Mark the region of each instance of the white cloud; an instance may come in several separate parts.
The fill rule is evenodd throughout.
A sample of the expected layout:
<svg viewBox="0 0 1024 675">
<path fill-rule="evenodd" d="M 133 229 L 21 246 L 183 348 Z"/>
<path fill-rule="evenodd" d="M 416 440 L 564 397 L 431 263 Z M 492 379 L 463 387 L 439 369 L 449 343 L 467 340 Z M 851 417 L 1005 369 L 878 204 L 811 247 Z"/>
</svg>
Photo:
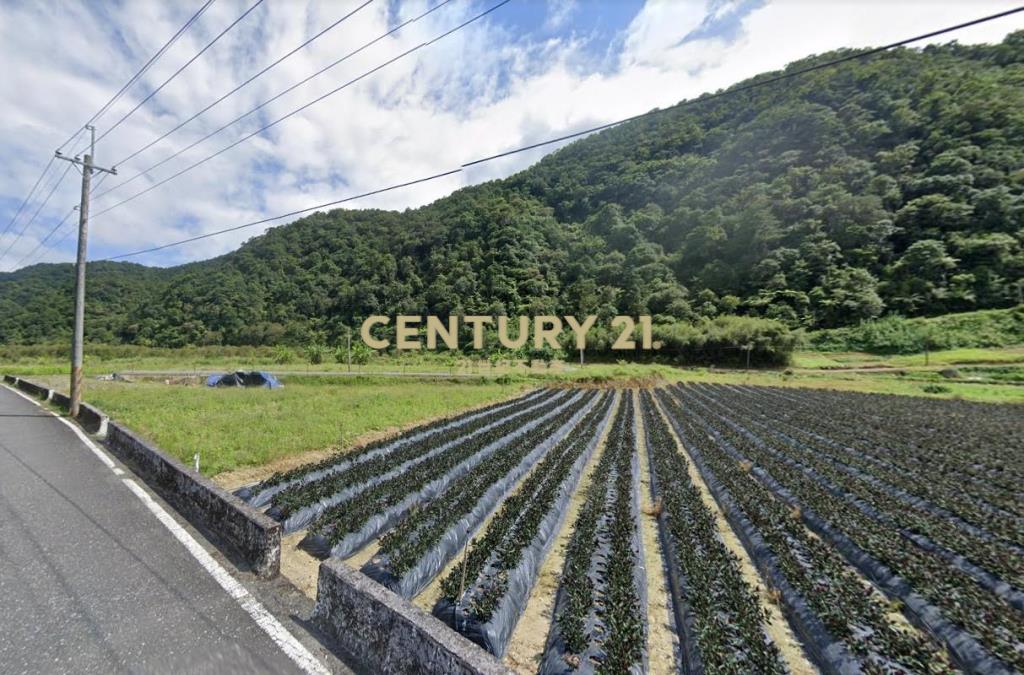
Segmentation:
<svg viewBox="0 0 1024 675">
<path fill-rule="evenodd" d="M 711 9 L 701 2 L 649 2 L 624 31 L 621 53 L 612 72 L 592 72 L 579 67 L 582 43 L 567 29 L 563 38 L 539 42 L 508 32 L 498 20 L 471 26 L 392 65 L 143 197 L 96 218 L 91 228 L 91 251 L 104 255 L 159 244 L 432 174 L 489 154 L 674 103 L 832 48 L 878 45 L 1011 7 L 1012 2 L 814 2 L 779 0 L 750 12 L 733 42 L 713 37 L 680 43 L 680 39 L 699 26 Z M 0 194 L 10 206 L 0 231 L 36 178 L 49 152 L 106 100 L 189 15 L 175 3 L 135 0 L 102 8 L 69 0 L 62 3 L 28 3 L 7 7 L 0 15 L 0 52 L 6 71 L 0 82 Z M 101 165 L 120 159 L 185 118 L 360 3 L 268 1 L 100 144 L 96 154 Z M 107 180 L 107 189 L 208 133 L 391 27 L 385 1 L 379 0 L 173 136 L 120 168 L 120 176 Z M 488 6 L 466 0 L 456 0 L 268 106 L 264 110 L 153 172 L 158 180 L 398 54 L 436 36 Z M 128 95 L 97 123 L 101 131 L 134 106 L 142 93 L 159 84 L 249 5 L 241 0 L 218 0 Z M 349 203 L 350 207 L 403 208 L 427 203 L 462 186 L 515 172 L 554 148 L 550 147 L 471 169 L 459 175 Z M 74 172 L 0 267 L 6 270 L 32 249 L 78 197 Z M 223 254 L 266 228 L 259 227 L 197 242 L 141 259 L 161 265 Z M 961 42 L 995 42 L 1024 23 L 1024 19 L 1010 18 L 955 34 Z M 94 203 L 95 213 L 153 183 L 143 177 Z M 399 22 L 423 12 L 429 4 L 418 0 L 399 7 Z M 71 240 L 59 251 L 47 253 L 45 260 L 70 260 Z M 0 237 L 0 252 L 13 238 Z"/>
<path fill-rule="evenodd" d="M 544 25 L 547 30 L 557 30 L 568 26 L 573 16 L 579 10 L 579 4 L 578 0 L 547 0 L 547 14 Z"/>
</svg>

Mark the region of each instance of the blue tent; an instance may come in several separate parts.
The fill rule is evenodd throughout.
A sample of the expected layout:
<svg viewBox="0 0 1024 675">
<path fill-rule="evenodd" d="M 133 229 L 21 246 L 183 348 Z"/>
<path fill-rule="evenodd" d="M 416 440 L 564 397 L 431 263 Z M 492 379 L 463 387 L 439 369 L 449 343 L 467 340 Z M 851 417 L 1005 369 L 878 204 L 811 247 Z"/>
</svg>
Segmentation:
<svg viewBox="0 0 1024 675">
<path fill-rule="evenodd" d="M 283 386 L 273 374 L 263 371 L 238 371 L 231 373 L 210 375 L 205 383 L 210 387 L 261 387 L 275 389 Z"/>
</svg>

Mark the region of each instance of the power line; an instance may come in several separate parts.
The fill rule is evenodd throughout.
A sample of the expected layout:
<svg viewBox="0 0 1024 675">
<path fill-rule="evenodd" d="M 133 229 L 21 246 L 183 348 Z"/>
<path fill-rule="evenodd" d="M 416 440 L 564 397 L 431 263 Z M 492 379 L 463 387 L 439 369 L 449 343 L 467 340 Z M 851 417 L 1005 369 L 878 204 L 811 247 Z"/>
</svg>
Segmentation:
<svg viewBox="0 0 1024 675">
<path fill-rule="evenodd" d="M 482 18 L 506 4 L 512 0 L 502 0 L 502 1 L 468 20 L 432 39 L 407 50 L 338 87 L 314 99 L 292 111 L 196 162 L 161 180 L 141 191 L 96 213 L 97 217 L 123 205 L 151 191 L 200 166 L 257 135 L 265 131 L 355 83 L 390 65 L 422 48 L 429 46 Z"/>
<path fill-rule="evenodd" d="M 68 219 L 78 208 L 78 205 L 70 209 L 65 215 L 36 246 L 32 251 L 16 263 L 15 268 L 21 267 L 25 261 L 29 259 L 42 248 L 59 229 L 66 223 Z M 50 248 L 57 249 L 71 234 L 75 230 L 69 230 Z M 103 172 L 93 189 L 98 188 L 106 179 L 112 173 Z"/>
<path fill-rule="evenodd" d="M 809 67 L 706 96 L 685 101 L 672 108 L 652 111 L 611 123 L 600 125 L 545 141 L 522 146 L 510 151 L 468 162 L 455 169 L 380 188 L 374 191 L 315 206 L 214 231 L 201 235 L 155 247 L 109 257 L 102 260 L 117 260 L 162 250 L 254 226 L 374 195 L 456 174 L 468 167 L 535 149 L 544 145 L 602 130 L 614 125 L 663 113 L 683 107 L 689 107 L 709 100 L 790 79 L 815 71 L 839 65 L 851 60 L 862 58 L 908 44 L 971 27 L 1019 12 L 1024 11 L 1024 5 L 1016 8 L 975 19 L 971 21 L 892 43 L 883 47 L 877 47 L 844 56 Z"/>
<path fill-rule="evenodd" d="M 228 92 L 163 134 L 116 163 L 119 166 L 136 157 L 207 112 L 234 94 L 281 63 L 311 44 L 324 35 L 373 2 L 375 0 L 367 0 L 301 44 L 268 65 Z"/>
<path fill-rule="evenodd" d="M 146 175 L 150 172 L 202 143 L 277 100 L 306 83 L 396 32 L 404 27 L 425 17 L 452 1 L 444 0 L 422 13 L 400 24 L 385 33 L 370 41 L 302 80 L 282 91 L 222 126 L 158 162 L 120 183 L 97 195 L 97 199 L 102 197 Z M 355 82 L 351 81 L 324 96 L 325 97 L 337 92 Z M 255 133 L 259 133 L 273 125 L 269 125 Z M 220 151 L 221 153 L 234 146 L 230 146 Z M 313 101 L 304 108 L 317 102 Z M 125 201 L 134 199 L 136 195 Z M 415 50 L 425 45 L 421 44 Z M 404 54 L 396 58 L 401 58 Z M 113 208 L 121 204 L 116 204 Z"/>
<path fill-rule="evenodd" d="M 7 235 L 33 196 L 51 167 L 53 166 L 56 157 L 55 155 L 50 157 L 48 162 L 30 190 L 9 222 L 2 233 L 0 233 L 0 237 Z M 67 141 L 72 142 L 84 130 L 84 126 Z"/>
<path fill-rule="evenodd" d="M 207 0 L 171 38 L 167 40 L 164 44 L 95 114 L 70 137 L 57 148 L 61 151 L 67 146 L 75 141 L 83 131 L 103 114 L 136 82 L 146 73 L 149 69 L 212 4 L 215 0 Z M 8 233 L 41 183 L 44 177 L 55 161 L 57 155 L 52 155 L 36 182 L 3 232 L 2 236 Z M 47 236 L 44 242 L 68 219 L 70 212 Z M 97 184 L 97 188 L 107 175 L 105 173 Z M 32 254 L 21 259 L 22 263 Z M 33 253 L 41 246 L 37 245 Z"/>
<path fill-rule="evenodd" d="M 8 254 L 13 247 L 23 236 L 41 211 L 46 206 L 50 199 L 64 179 L 71 168 L 70 163 L 61 174 L 57 181 L 53 185 L 43 201 L 36 210 L 17 236 L 11 242 L 0 256 L 0 262 Z"/>
<path fill-rule="evenodd" d="M 355 195 L 333 201 L 248 223 L 241 225 L 199 235 L 183 240 L 130 253 L 113 256 L 101 260 L 115 260 L 149 253 L 235 231 L 285 218 L 294 216 L 370 196 L 434 180 L 461 172 L 461 168 L 448 171 Z"/>
<path fill-rule="evenodd" d="M 46 243 L 67 221 L 70 217 L 78 208 L 73 206 L 65 215 L 36 246 L 33 250 L 24 256 L 15 264 L 14 268 L 20 268 L 24 263 L 38 252 Z M 56 248 L 71 235 L 72 230 L 69 230 L 62 239 L 57 242 L 53 247 Z"/>
<path fill-rule="evenodd" d="M 264 102 L 225 125 L 172 155 L 146 170 L 137 174 L 131 178 L 105 191 L 99 193 L 95 198 L 99 198 L 146 174 L 154 169 L 195 146 L 216 134 L 248 116 L 288 93 L 298 87 L 339 64 L 398 31 L 410 24 L 418 21 L 451 2 L 453 0 L 443 0 L 420 14 L 409 19 L 397 25 L 388 31 L 361 46 L 299 82 Z M 111 209 L 142 194 L 142 192 L 126 200 L 94 215 L 94 218 L 99 215 L 105 213 Z M 102 182 L 107 178 L 108 174 L 104 174 L 93 188 L 94 191 L 99 188 Z M 57 248 L 66 240 L 69 235 L 65 235 L 51 248 Z M 484 15 L 480 15 L 449 32 L 453 32 Z M 355 79 L 338 88 L 339 90 L 353 83 Z M 218 154 L 227 150 L 234 146 L 230 146 L 218 152 Z M 484 13 L 485 14 L 501 6 L 499 5 Z M 443 35 L 431 41 L 432 43 L 443 37 Z M 417 49 L 429 43 L 424 43 L 415 48 Z M 154 185 L 149 189 L 152 189 L 159 186 Z M 204 162 L 213 157 L 202 160 Z M 63 225 L 58 224 L 57 228 Z M 293 114 L 298 111 L 293 111 Z M 401 58 L 401 54 L 400 56 L 396 58 Z"/>
<path fill-rule="evenodd" d="M 62 151 L 69 144 L 88 126 L 92 124 L 122 96 L 180 37 L 210 6 L 214 0 L 207 0 L 171 38 L 151 57 L 107 103 L 103 106 L 70 138 L 65 141 L 58 149 Z"/>
<path fill-rule="evenodd" d="M 108 135 L 124 122 L 129 117 L 141 108 L 144 104 L 150 100 L 189 66 L 199 58 L 233 28 L 264 2 L 264 0 L 258 0 L 208 43 L 169 77 L 144 98 L 133 108 L 106 130 L 95 140 L 100 141 Z"/>
<path fill-rule="evenodd" d="M 835 59 L 746 84 L 682 102 L 670 108 L 650 111 L 586 129 L 505 152 L 471 161 L 461 165 L 464 168 L 525 151 L 575 138 L 639 119 L 656 115 L 668 111 L 690 106 L 753 89 L 815 71 L 835 66 L 847 62 L 864 58 L 915 42 L 1001 18 L 1024 11 L 1024 5 L 1016 8 L 885 45 Z"/>
<path fill-rule="evenodd" d="M 44 177 L 55 161 L 55 157 L 52 155 L 49 161 L 44 168 L 42 172 L 35 182 L 33 186 L 20 205 L 16 212 L 7 225 L 2 233 L 0 233 L 0 237 L 5 236 L 10 230 L 13 225 L 21 214 L 42 181 Z"/>
</svg>

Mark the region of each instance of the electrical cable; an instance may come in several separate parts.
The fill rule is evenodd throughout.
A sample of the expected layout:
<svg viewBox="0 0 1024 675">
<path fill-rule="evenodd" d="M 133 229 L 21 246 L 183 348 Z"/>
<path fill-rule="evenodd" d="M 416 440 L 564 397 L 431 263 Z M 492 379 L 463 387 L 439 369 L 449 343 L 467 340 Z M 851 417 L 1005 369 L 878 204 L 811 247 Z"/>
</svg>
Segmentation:
<svg viewBox="0 0 1024 675">
<path fill-rule="evenodd" d="M 54 234 L 65 224 L 72 214 L 76 211 L 78 207 L 72 207 L 65 215 L 36 246 L 33 250 L 21 258 L 15 265 L 15 269 L 22 267 L 25 262 L 39 251 Z M 53 248 L 58 248 L 61 243 L 70 235 L 70 230 L 62 239 L 55 244 Z"/>
<path fill-rule="evenodd" d="M 481 13 L 438 36 L 427 42 L 422 43 L 396 56 L 336 88 L 320 96 L 279 118 L 269 123 L 198 161 L 159 181 L 139 192 L 96 213 L 97 217 L 107 213 L 171 181 L 213 159 L 253 137 L 263 132 L 336 93 L 420 49 L 433 44 L 480 19 L 511 1 L 504 0 Z"/>
<path fill-rule="evenodd" d="M 134 181 L 209 139 L 263 108 L 311 80 L 394 33 L 406 26 L 423 18 L 452 1 L 444 0 L 423 13 L 402 23 L 302 80 L 282 91 L 222 126 L 133 176 L 101 193 L 95 196 L 100 198 Z M 341 87 L 333 93 L 353 82 L 349 82 Z"/>
<path fill-rule="evenodd" d="M 36 210 L 17 236 L 11 242 L 0 256 L 0 261 L 2 261 L 14 246 L 23 236 L 50 199 L 69 172 L 73 164 L 69 163 L 64 171 L 53 185 L 43 201 Z"/>
<path fill-rule="evenodd" d="M 59 152 L 73 141 L 75 137 L 88 126 L 92 124 L 107 110 L 152 66 L 211 5 L 214 0 L 207 0 L 171 38 L 137 71 L 121 89 L 71 137 L 58 147 Z"/>
<path fill-rule="evenodd" d="M 228 92 L 163 134 L 114 164 L 119 167 L 155 145 L 213 108 L 284 61 L 308 46 L 321 37 L 373 2 L 375 0 L 367 0 L 301 44 L 268 65 Z"/>
<path fill-rule="evenodd" d="M 55 156 L 51 156 L 49 161 L 44 168 L 42 172 L 35 182 L 29 193 L 26 196 L 2 233 L 0 233 L 0 237 L 6 236 L 15 222 L 21 214 L 42 181 L 44 177 L 53 164 L 56 158 Z"/>
<path fill-rule="evenodd" d="M 468 167 L 602 130 L 630 121 L 655 115 L 764 86 L 850 61 L 867 57 L 915 42 L 1008 16 L 1023 11 L 1024 5 L 1016 8 L 895 42 L 883 47 L 873 48 L 744 85 L 680 103 L 670 108 L 654 110 L 598 126 L 467 162 L 458 168 L 360 194 L 236 226 L 206 233 L 170 243 L 105 258 L 100 260 L 117 260 L 162 250 L 180 245 L 294 216 L 370 196 L 434 180 L 461 172 Z"/>
<path fill-rule="evenodd" d="M 101 259 L 102 260 L 114 260 L 149 253 L 235 231 L 261 224 L 265 224 L 277 220 L 294 216 L 370 196 L 430 181 L 447 176 L 459 173 L 461 168 L 448 171 L 359 194 L 333 201 L 248 223 L 241 225 L 199 235 L 183 240 L 142 250 Z"/>
<path fill-rule="evenodd" d="M 133 108 L 107 129 L 95 140 L 100 141 L 113 131 L 151 99 L 208 50 L 233 28 L 264 2 L 264 0 L 258 0 L 201 49 L 191 58 L 162 83 L 146 96 Z"/>
</svg>

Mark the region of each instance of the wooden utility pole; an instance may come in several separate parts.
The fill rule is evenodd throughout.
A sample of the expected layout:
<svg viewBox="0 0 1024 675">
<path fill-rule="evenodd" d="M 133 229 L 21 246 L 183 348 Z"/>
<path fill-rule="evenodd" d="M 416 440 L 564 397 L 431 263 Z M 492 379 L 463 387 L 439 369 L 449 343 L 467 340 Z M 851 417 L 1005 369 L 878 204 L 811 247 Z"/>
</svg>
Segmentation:
<svg viewBox="0 0 1024 675">
<path fill-rule="evenodd" d="M 107 169 L 94 166 L 95 146 L 95 127 L 87 124 L 86 128 L 90 133 L 90 148 L 84 159 L 64 157 L 59 150 L 55 153 L 56 157 L 81 167 L 82 177 L 81 203 L 79 209 L 79 230 L 76 265 L 74 321 L 72 341 L 72 360 L 70 378 L 70 399 L 69 414 L 73 417 L 78 415 L 81 398 L 84 331 L 85 291 L 85 279 L 87 256 L 87 241 L 91 176 L 94 170 L 116 175 L 116 168 Z"/>
</svg>

